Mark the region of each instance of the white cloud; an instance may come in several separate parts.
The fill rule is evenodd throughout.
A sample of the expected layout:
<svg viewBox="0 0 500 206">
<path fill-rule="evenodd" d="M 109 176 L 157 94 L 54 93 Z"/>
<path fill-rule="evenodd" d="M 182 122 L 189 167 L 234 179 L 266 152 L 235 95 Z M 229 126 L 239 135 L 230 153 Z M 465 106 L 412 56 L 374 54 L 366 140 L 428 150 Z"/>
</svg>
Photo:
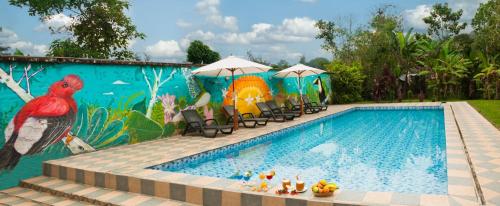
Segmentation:
<svg viewBox="0 0 500 206">
<path fill-rule="evenodd" d="M 219 0 L 199 0 L 197 4 L 196 3 L 196 7 L 201 14 L 205 15 L 207 21 L 222 28 L 227 29 L 233 31 L 238 31 L 237 18 L 233 16 L 223 16 L 220 12 L 219 8 L 220 2 Z"/>
<path fill-rule="evenodd" d="M 178 19 L 176 22 L 176 25 L 181 28 L 188 28 L 192 26 L 192 24 L 191 23 L 186 21 L 182 19 Z"/>
<path fill-rule="evenodd" d="M 9 30 L 3 27 L 1 32 L 0 30 L 0 46 L 4 46 L 8 47 L 13 51 L 14 49 L 18 49 L 22 51 L 25 55 L 38 56 L 46 55 L 44 54 L 48 51 L 48 47 L 47 45 L 39 44 L 35 44 L 31 42 L 20 40 L 17 34 L 13 31 Z"/>
<path fill-rule="evenodd" d="M 267 23 L 263 23 L 253 24 L 251 32 L 235 33 L 228 33 L 222 34 L 220 40 L 226 43 L 233 44 L 244 44 L 261 43 L 284 42 L 304 42 L 311 41 L 317 33 L 317 28 L 314 26 L 316 22 L 308 17 L 298 17 L 291 19 L 284 19 L 280 25 L 276 26 Z"/>
<path fill-rule="evenodd" d="M 423 18 L 430 15 L 430 10 L 431 12 L 432 7 L 428 5 L 418 5 L 415 9 L 411 9 L 403 11 L 403 16 L 407 26 L 408 25 L 416 29 L 422 30 L 427 28 L 427 26 L 423 20 Z"/>
<path fill-rule="evenodd" d="M 311 19 L 308 17 L 295 17 L 297 18 L 289 19 L 284 19 L 281 27 L 282 33 L 287 33 L 292 34 L 296 36 L 301 36 L 310 37 L 316 35 L 318 31 L 316 27 L 315 26 L 316 21 Z"/>
<path fill-rule="evenodd" d="M 422 4 L 413 9 L 410 9 L 403 11 L 403 16 L 406 24 L 413 28 L 422 30 L 427 28 L 427 25 L 423 22 L 423 18 L 430 15 L 430 11 L 432 10 L 432 5 Z M 463 22 L 467 22 L 468 25 L 465 31 L 471 31 L 470 24 L 471 21 L 474 16 L 476 11 L 480 4 L 489 1 L 487 0 L 448 0 L 449 7 L 456 11 L 462 8 L 463 12 L 461 20 Z"/>
<path fill-rule="evenodd" d="M 57 14 L 49 16 L 44 19 L 43 18 L 42 24 L 41 24 L 34 29 L 37 31 L 50 31 L 52 30 L 56 32 L 63 32 L 67 31 L 68 27 L 72 25 L 75 21 L 74 19 L 62 13 L 58 14 Z"/>
<path fill-rule="evenodd" d="M 473 18 L 481 2 L 482 3 L 489 1 L 487 0 L 449 0 L 449 6 L 455 11 L 459 9 L 463 9 L 462 20 L 469 21 Z"/>
<path fill-rule="evenodd" d="M 213 33 L 209 31 L 205 32 L 201 30 L 197 30 L 197 31 L 189 33 L 185 37 L 181 39 L 180 44 L 181 47 L 185 49 L 187 49 L 187 48 L 192 41 L 196 40 L 200 40 L 205 42 L 206 43 L 208 42 L 206 41 L 211 41 L 216 38 L 216 35 Z"/>
<path fill-rule="evenodd" d="M 152 56 L 153 57 L 179 57 L 184 55 L 184 54 L 181 49 L 178 42 L 174 40 L 169 40 L 163 41 L 165 40 L 161 40 L 156 43 L 152 45 L 146 47 L 145 53 Z"/>
</svg>

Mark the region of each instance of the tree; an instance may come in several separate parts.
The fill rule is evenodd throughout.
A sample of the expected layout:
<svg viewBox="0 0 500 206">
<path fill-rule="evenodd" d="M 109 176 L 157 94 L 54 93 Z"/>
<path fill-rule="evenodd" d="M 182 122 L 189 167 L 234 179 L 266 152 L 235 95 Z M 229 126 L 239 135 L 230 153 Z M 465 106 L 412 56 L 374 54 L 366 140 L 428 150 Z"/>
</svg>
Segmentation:
<svg viewBox="0 0 500 206">
<path fill-rule="evenodd" d="M 202 42 L 198 40 L 194 40 L 196 41 L 191 42 L 187 50 L 187 61 L 196 64 L 209 64 L 214 62 L 220 60 L 220 56 L 218 52 L 213 51 L 206 45 Z"/>
<path fill-rule="evenodd" d="M 318 58 L 311 59 L 306 65 L 316 68 L 325 70 L 327 66 L 330 62 L 328 59 L 321 57 L 316 57 Z"/>
<path fill-rule="evenodd" d="M 480 61 L 480 66 L 481 70 L 478 74 L 474 76 L 474 79 L 481 81 L 484 85 L 484 97 L 487 99 L 491 99 L 491 93 L 495 93 L 495 99 L 500 99 L 500 65 L 496 62 L 499 58 L 500 54 L 490 57 L 484 54 L 485 53 L 478 52 L 477 57 Z M 491 91 L 494 84 L 495 86 L 494 92 Z"/>
<path fill-rule="evenodd" d="M 415 38 L 412 34 L 412 28 L 405 35 L 402 31 L 397 32 L 393 32 L 397 43 L 396 42 L 398 58 L 397 56 L 397 67 L 393 70 L 397 70 L 395 73 L 399 76 L 408 74 L 414 67 L 415 59 L 415 55 L 417 46 L 417 42 Z M 402 86 L 399 80 L 396 80 L 397 98 L 400 103 L 402 100 Z M 408 79 L 405 81 L 408 82 Z"/>
<path fill-rule="evenodd" d="M 301 64 L 305 64 L 303 65 L 307 64 L 306 59 L 307 58 L 303 55 L 302 55 L 299 60 L 300 65 Z"/>
<path fill-rule="evenodd" d="M 437 100 L 446 99 L 451 91 L 452 92 L 457 91 L 461 79 L 465 77 L 468 72 L 468 68 L 471 64 L 470 60 L 464 57 L 458 52 L 453 50 L 451 46 L 451 39 L 441 44 L 440 44 L 432 40 L 426 40 L 419 48 L 421 56 L 425 60 L 420 62 L 426 69 L 418 73 L 422 76 L 428 76 L 429 88 L 434 92 L 434 96 Z"/>
<path fill-rule="evenodd" d="M 118 0 L 88 0 L 66 1 L 50 1 L 28 0 L 9 0 L 10 4 L 19 7 L 28 7 L 28 13 L 32 16 L 39 16 L 40 20 L 44 21 L 53 15 L 63 13 L 68 15 L 75 20 L 65 29 L 73 35 L 75 43 L 81 48 L 82 52 L 80 57 L 99 58 L 132 59 L 134 58 L 133 52 L 128 51 L 128 41 L 134 39 L 144 39 L 145 35 L 137 31 L 136 27 L 124 11 L 130 7 L 128 1 Z M 59 28 L 48 28 L 55 33 L 59 33 L 63 31 Z M 57 45 L 66 40 L 61 40 Z"/>
<path fill-rule="evenodd" d="M 248 51 L 247 52 L 247 56 L 250 61 L 251 61 L 265 65 L 268 65 L 271 64 L 260 56 L 258 57 L 254 56 L 252 52 L 250 50 Z"/>
<path fill-rule="evenodd" d="M 400 15 L 391 13 L 389 9 L 393 6 L 388 5 L 378 9 L 375 13 L 370 22 L 370 31 L 365 31 L 358 34 L 355 46 L 359 48 L 357 52 L 356 52 L 364 70 L 367 80 L 365 83 L 367 89 L 377 101 L 382 98 L 387 98 L 392 99 L 396 96 L 400 96 L 398 91 L 399 87 L 399 82 L 398 77 L 404 72 L 401 67 L 398 66 L 398 46 L 395 33 L 402 31 L 401 23 L 402 19 Z"/>
<path fill-rule="evenodd" d="M 276 64 L 272 65 L 273 68 L 279 70 L 286 69 L 286 68 L 290 67 L 290 65 L 286 60 L 282 59 Z"/>
<path fill-rule="evenodd" d="M 500 52 L 500 0 L 490 0 L 485 3 L 481 3 L 472 21 L 472 26 L 476 35 L 475 40 L 478 47 L 484 52 L 488 55 L 494 55 Z"/>
<path fill-rule="evenodd" d="M 317 34 L 315 38 L 317 39 L 321 39 L 323 40 L 323 44 L 321 46 L 325 51 L 330 52 L 335 56 L 337 52 L 337 38 L 345 33 L 344 32 L 343 30 L 337 26 L 336 26 L 334 22 L 322 20 L 320 20 L 316 22 L 315 26 L 319 29 L 319 33 Z"/>
<path fill-rule="evenodd" d="M 24 53 L 20 50 L 16 48 L 13 54 L 13 55 L 18 56 L 24 56 Z"/>
<path fill-rule="evenodd" d="M 329 71 L 331 80 L 332 98 L 334 103 L 340 103 L 342 104 L 354 102 L 362 100 L 363 83 L 366 76 L 362 73 L 361 64 L 359 63 L 355 63 L 350 66 L 338 61 L 335 61 L 328 65 L 327 66 L 327 71 Z"/>
<path fill-rule="evenodd" d="M 52 42 L 48 51 L 47 56 L 60 57 L 81 57 L 85 56 L 85 53 L 81 47 L 74 41 L 70 39 L 57 39 Z"/>
<path fill-rule="evenodd" d="M 441 41 L 458 34 L 462 30 L 466 27 L 466 23 L 460 23 L 459 21 L 462 15 L 463 11 L 462 9 L 455 12 L 448 6 L 448 3 L 440 4 L 442 3 L 438 3 L 433 6 L 431 13 L 430 11 L 430 15 L 422 19 L 428 25 L 427 32 L 429 35 L 437 37 Z"/>
</svg>

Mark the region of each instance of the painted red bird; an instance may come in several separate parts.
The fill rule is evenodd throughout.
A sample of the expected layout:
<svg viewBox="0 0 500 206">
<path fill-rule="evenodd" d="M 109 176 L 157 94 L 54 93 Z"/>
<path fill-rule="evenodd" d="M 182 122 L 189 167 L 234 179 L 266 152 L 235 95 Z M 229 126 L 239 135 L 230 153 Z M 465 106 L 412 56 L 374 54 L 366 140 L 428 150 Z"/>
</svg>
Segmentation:
<svg viewBox="0 0 500 206">
<path fill-rule="evenodd" d="M 77 75 L 66 75 L 63 79 L 52 84 L 45 95 L 36 98 L 26 103 L 9 123 L 5 131 L 5 143 L 3 147 L 0 151 L 0 171 L 4 169 L 12 169 L 17 165 L 22 155 L 30 155 L 40 153 L 49 146 L 59 141 L 68 134 L 76 118 L 77 108 L 76 103 L 72 95 L 83 87 L 83 82 Z"/>
</svg>

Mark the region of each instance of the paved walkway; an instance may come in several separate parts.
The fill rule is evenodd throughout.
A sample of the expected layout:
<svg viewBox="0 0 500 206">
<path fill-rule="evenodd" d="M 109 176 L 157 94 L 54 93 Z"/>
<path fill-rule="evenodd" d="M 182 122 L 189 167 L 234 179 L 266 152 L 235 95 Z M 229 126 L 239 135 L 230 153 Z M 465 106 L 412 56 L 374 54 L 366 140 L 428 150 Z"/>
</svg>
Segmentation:
<svg viewBox="0 0 500 206">
<path fill-rule="evenodd" d="M 451 103 L 451 104 L 455 113 L 456 118 L 459 125 L 469 153 L 475 171 L 485 200 L 487 204 L 496 205 L 500 205 L 500 131 L 497 129 L 481 115 L 471 106 L 464 102 Z"/>
</svg>

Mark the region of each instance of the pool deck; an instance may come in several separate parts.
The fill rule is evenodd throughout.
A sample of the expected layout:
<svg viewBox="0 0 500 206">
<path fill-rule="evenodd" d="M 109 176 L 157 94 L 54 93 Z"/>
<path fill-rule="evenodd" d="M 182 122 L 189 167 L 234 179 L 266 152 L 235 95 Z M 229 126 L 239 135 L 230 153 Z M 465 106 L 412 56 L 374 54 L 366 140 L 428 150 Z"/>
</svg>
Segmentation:
<svg viewBox="0 0 500 206">
<path fill-rule="evenodd" d="M 50 177 L 44 182 L 27 179 L 22 184 L 34 187 L 40 184 L 50 187 L 52 181 L 59 187 L 66 187 L 57 180 L 64 180 L 97 187 L 164 198 L 196 205 L 251 206 L 291 206 L 306 205 L 311 206 L 352 205 L 478 205 L 482 203 L 492 205 L 500 205 L 500 132 L 466 102 L 454 102 L 444 104 L 448 177 L 448 195 L 406 194 L 391 192 L 366 192 L 338 189 L 332 198 L 314 198 L 310 191 L 297 195 L 275 195 L 274 188 L 267 192 L 254 192 L 241 186 L 241 182 L 227 179 L 199 176 L 155 170 L 145 168 L 257 137 L 275 131 L 356 107 L 399 106 L 436 106 L 440 103 L 357 104 L 329 106 L 328 111 L 312 115 L 305 115 L 293 121 L 282 123 L 270 123 L 266 126 L 255 129 L 239 129 L 231 135 L 218 137 L 214 139 L 195 136 L 177 136 L 136 144 L 122 146 L 45 162 L 43 170 L 44 175 Z M 135 201 L 124 199 L 122 201 L 135 205 L 147 202 L 147 198 L 139 198 Z M 463 141 L 466 145 L 465 151 Z"/>
</svg>

